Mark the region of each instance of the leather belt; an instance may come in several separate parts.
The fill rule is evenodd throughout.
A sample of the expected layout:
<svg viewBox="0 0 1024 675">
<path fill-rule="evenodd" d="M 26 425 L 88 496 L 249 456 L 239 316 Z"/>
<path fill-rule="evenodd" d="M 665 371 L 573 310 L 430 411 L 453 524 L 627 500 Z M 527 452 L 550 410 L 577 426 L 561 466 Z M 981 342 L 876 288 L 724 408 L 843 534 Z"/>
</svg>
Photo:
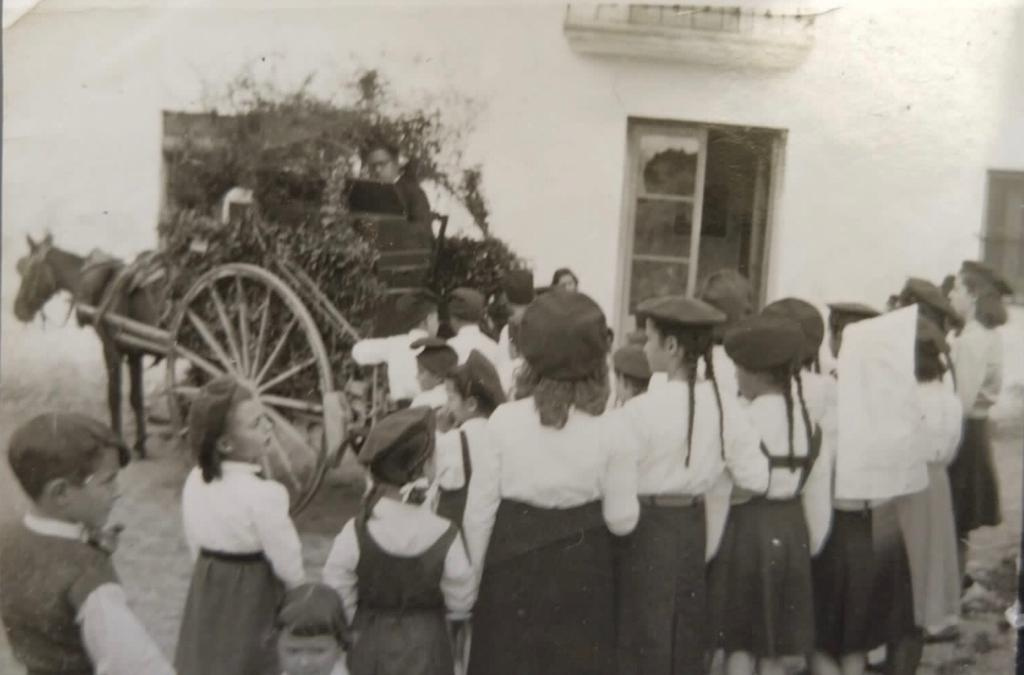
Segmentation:
<svg viewBox="0 0 1024 675">
<path fill-rule="evenodd" d="M 667 495 L 641 495 L 637 497 L 640 504 L 645 506 L 668 507 L 686 507 L 695 506 L 703 503 L 703 495 Z"/>
</svg>

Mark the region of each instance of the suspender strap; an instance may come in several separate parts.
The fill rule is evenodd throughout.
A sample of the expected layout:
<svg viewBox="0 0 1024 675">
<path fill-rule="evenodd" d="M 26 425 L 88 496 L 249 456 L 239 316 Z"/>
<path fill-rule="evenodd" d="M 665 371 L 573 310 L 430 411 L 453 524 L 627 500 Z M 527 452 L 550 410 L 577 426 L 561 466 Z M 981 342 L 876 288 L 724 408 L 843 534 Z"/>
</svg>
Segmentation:
<svg viewBox="0 0 1024 675">
<path fill-rule="evenodd" d="M 770 454 L 762 439 L 760 446 L 761 451 L 767 460 L 770 472 L 777 469 L 786 469 L 791 471 L 800 470 L 800 475 L 796 495 L 801 494 L 811 471 L 820 453 L 822 434 L 820 426 L 815 425 L 807 455 L 802 457 L 790 455 L 784 456 L 774 456 Z"/>
<path fill-rule="evenodd" d="M 472 463 L 469 451 L 468 441 L 466 433 L 461 429 L 459 433 L 460 439 L 464 476 L 464 488 L 468 488 L 472 473 Z"/>
</svg>

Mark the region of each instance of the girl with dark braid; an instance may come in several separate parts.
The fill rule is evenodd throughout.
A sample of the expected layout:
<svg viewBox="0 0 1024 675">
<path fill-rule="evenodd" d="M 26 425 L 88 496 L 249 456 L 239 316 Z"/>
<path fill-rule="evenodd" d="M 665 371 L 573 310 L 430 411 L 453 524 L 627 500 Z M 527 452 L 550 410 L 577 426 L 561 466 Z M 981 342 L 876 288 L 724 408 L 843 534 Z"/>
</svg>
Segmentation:
<svg viewBox="0 0 1024 675">
<path fill-rule="evenodd" d="M 618 674 L 681 675 L 705 673 L 707 609 L 705 571 L 706 526 L 704 496 L 727 468 L 738 488 L 761 494 L 768 485 L 768 466 L 759 452 L 757 435 L 737 409 L 736 398 L 718 390 L 710 355 L 713 328 L 726 319 L 722 313 L 700 300 L 670 295 L 642 303 L 636 312 L 644 321 L 648 338 L 645 347 L 651 370 L 666 373 L 666 382 L 636 397 L 614 413 L 623 446 L 637 453 L 637 482 L 641 515 L 636 531 L 624 542 L 618 562 Z M 698 378 L 701 361 L 706 369 L 706 379 Z"/>
<path fill-rule="evenodd" d="M 809 411 L 798 372 L 804 348 L 804 335 L 799 324 L 788 318 L 761 315 L 738 322 L 725 336 L 724 347 L 737 367 L 737 382 L 750 420 L 759 437 L 761 457 L 769 472 L 768 488 L 764 495 L 748 495 L 732 504 L 728 527 L 718 556 L 711 590 L 721 615 L 717 620 L 728 675 L 770 675 L 785 673 L 783 657 L 807 655 L 814 647 L 814 621 L 809 533 L 802 495 L 811 484 L 829 484 L 829 472 L 816 466 L 822 443 L 820 419 Z"/>
<path fill-rule="evenodd" d="M 465 621 L 472 606 L 475 580 L 457 525 L 421 506 L 407 503 L 404 497 L 423 475 L 423 469 L 435 450 L 434 413 L 427 407 L 413 407 L 386 416 L 373 427 L 359 455 L 359 462 L 369 469 L 371 483 L 360 514 L 346 524 L 335 541 L 323 571 L 323 580 L 340 594 L 346 615 L 356 638 L 347 658 L 351 675 L 453 675 L 453 650 L 446 619 L 459 624 Z"/>
</svg>

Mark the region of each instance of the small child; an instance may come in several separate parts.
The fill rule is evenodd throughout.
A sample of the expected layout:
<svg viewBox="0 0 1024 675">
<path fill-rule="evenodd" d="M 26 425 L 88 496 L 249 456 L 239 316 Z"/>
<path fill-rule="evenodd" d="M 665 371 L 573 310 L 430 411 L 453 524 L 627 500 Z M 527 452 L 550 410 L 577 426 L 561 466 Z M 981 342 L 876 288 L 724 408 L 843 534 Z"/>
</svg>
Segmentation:
<svg viewBox="0 0 1024 675">
<path fill-rule="evenodd" d="M 417 380 L 421 391 L 413 399 L 410 407 L 427 407 L 436 411 L 447 403 L 447 392 L 445 386 L 445 378 L 457 364 L 458 358 L 455 351 L 445 340 L 435 337 L 424 337 L 413 342 L 411 347 L 414 351 L 417 364 Z"/>
<path fill-rule="evenodd" d="M 616 404 L 621 405 L 634 397 L 647 391 L 652 373 L 643 346 L 631 344 L 617 350 L 612 357 L 615 378 Z"/>
<path fill-rule="evenodd" d="M 437 508 L 437 514 L 461 526 L 469 484 L 472 476 L 473 467 L 481 452 L 485 452 L 487 447 L 486 423 L 492 412 L 506 400 L 502 385 L 495 369 L 483 354 L 473 349 L 465 363 L 450 373 L 446 380 L 448 408 L 458 429 L 447 433 L 438 434 L 434 470 L 441 492 Z"/>
<path fill-rule="evenodd" d="M 335 591 L 324 584 L 307 583 L 289 591 L 277 615 L 277 651 L 284 675 L 350 675 L 345 663 L 345 652 L 350 641 L 341 600 Z"/>
<path fill-rule="evenodd" d="M 117 495 L 118 456 L 126 450 L 118 438 L 105 424 L 75 413 L 49 413 L 34 418 L 14 431 L 9 444 L 8 459 L 13 472 L 32 505 L 22 521 L 7 526 L 0 537 L 0 613 L 15 658 L 27 667 L 29 673 L 103 673 L 108 675 L 173 674 L 173 670 L 129 608 L 110 556 L 117 535 L 106 524 Z"/>
<path fill-rule="evenodd" d="M 481 330 L 480 323 L 484 318 L 486 299 L 480 292 L 474 289 L 462 287 L 453 290 L 448 300 L 448 311 L 450 324 L 455 333 L 448 342 L 458 355 L 458 364 L 464 363 L 473 349 L 479 351 L 493 364 L 499 364 L 502 360 L 498 344 Z"/>
<path fill-rule="evenodd" d="M 380 420 L 372 429 L 359 455 L 359 462 L 368 467 L 373 482 L 364 499 L 362 514 L 348 521 L 335 541 L 323 571 L 324 582 L 339 593 L 355 637 L 347 660 L 351 675 L 452 675 L 454 668 L 453 648 L 446 619 L 460 622 L 468 618 L 475 592 L 475 578 L 456 525 L 425 508 L 402 501 L 403 487 L 419 480 L 435 446 L 434 416 L 429 409 L 416 407 L 399 411 Z"/>
<path fill-rule="evenodd" d="M 186 479 L 181 502 L 185 536 L 195 564 L 180 631 L 175 662 L 179 675 L 279 675 L 277 656 L 272 639 L 275 613 L 286 589 L 300 585 L 305 579 L 299 536 L 289 516 L 289 495 L 284 485 L 261 477 L 260 464 L 276 440 L 272 425 L 258 401 L 229 375 L 208 382 L 193 403 L 189 418 L 189 440 L 199 463 Z"/>
</svg>

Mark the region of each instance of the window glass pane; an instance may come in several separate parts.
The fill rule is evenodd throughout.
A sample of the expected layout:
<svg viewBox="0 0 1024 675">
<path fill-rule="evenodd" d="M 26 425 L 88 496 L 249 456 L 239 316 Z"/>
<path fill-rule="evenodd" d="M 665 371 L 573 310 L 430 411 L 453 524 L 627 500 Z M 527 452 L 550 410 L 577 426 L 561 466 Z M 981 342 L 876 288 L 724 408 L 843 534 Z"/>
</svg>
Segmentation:
<svg viewBox="0 0 1024 675">
<path fill-rule="evenodd" d="M 638 303 L 650 298 L 670 294 L 685 294 L 687 282 L 688 268 L 686 263 L 665 262 L 633 259 L 632 268 L 630 288 L 629 313 L 633 314 Z"/>
<path fill-rule="evenodd" d="M 648 195 L 667 195 L 692 197 L 694 195 L 699 147 L 699 140 L 691 137 L 653 134 L 642 136 L 640 143 L 640 160 L 642 187 L 642 192 Z"/>
<path fill-rule="evenodd" d="M 667 201 L 651 198 L 639 198 L 637 202 L 635 217 L 634 253 L 685 257 L 689 255 L 690 239 L 693 215 L 693 205 L 688 202 Z"/>
</svg>

